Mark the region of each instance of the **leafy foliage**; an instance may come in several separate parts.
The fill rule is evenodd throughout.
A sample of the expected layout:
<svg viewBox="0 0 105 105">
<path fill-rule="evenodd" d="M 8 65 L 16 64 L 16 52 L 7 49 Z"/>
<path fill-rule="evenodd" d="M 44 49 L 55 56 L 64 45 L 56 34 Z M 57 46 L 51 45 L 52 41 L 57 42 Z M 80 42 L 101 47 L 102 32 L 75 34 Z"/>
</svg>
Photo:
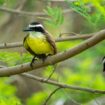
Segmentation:
<svg viewBox="0 0 105 105">
<path fill-rule="evenodd" d="M 72 8 L 75 12 L 79 13 L 79 14 L 87 19 L 89 19 L 90 15 L 88 13 L 88 7 L 87 9 L 85 4 L 83 4 L 85 3 L 79 0 L 75 2 L 70 2 L 70 4 L 68 0 L 66 0 L 69 4 L 70 8 Z"/>
<path fill-rule="evenodd" d="M 86 22 L 85 26 L 86 25 L 89 30 L 90 28 L 90 32 L 92 32 L 102 29 L 104 27 L 105 19 L 105 8 L 103 4 L 104 4 L 104 0 L 91 0 L 93 1 L 89 0 L 78 0 L 75 2 L 71 2 L 73 3 L 69 2 L 69 0 L 66 0 L 66 1 L 69 5 L 70 9 L 71 8 L 76 12 L 86 19 L 85 23 Z M 84 30 L 85 32 L 87 31 L 85 30 Z"/>
<path fill-rule="evenodd" d="M 43 11 L 50 17 L 50 19 L 49 17 L 45 23 L 52 26 L 53 28 L 57 28 L 57 27 L 61 26 L 64 20 L 64 18 L 61 8 L 56 7 L 50 8 L 52 7 L 46 7 L 48 8 Z"/>
<path fill-rule="evenodd" d="M 28 62 L 31 60 L 32 56 L 31 55 L 27 53 L 28 54 L 24 53 L 22 56 L 20 53 L 16 52 L 0 52 L 0 61 L 1 61 L 5 63 L 9 66 L 12 66 L 23 63 Z"/>
<path fill-rule="evenodd" d="M 42 105 L 44 103 L 45 99 L 47 96 L 46 92 L 37 92 L 36 94 L 32 94 L 34 95 L 32 96 L 28 99 L 27 100 L 27 105 Z"/>
<path fill-rule="evenodd" d="M 9 84 L 10 80 L 6 78 L 1 78 L 0 81 L 0 105 L 22 105 L 19 99 L 15 96 L 16 90 L 17 89 L 13 86 Z"/>
</svg>

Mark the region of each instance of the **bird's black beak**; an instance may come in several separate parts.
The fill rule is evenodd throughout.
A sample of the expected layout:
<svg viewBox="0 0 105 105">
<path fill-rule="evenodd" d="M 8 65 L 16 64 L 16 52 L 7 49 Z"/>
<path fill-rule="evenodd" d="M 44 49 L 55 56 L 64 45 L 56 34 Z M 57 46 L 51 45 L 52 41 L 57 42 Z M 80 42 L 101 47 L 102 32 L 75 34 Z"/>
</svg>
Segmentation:
<svg viewBox="0 0 105 105">
<path fill-rule="evenodd" d="M 32 31 L 32 29 L 30 29 L 29 27 L 23 30 L 25 32 Z"/>
</svg>

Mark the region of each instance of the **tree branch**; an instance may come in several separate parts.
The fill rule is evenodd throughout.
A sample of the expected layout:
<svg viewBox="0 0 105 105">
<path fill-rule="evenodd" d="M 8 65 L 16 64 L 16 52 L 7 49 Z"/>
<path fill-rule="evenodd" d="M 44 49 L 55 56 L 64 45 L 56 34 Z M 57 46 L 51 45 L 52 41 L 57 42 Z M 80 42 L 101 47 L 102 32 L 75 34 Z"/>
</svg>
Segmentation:
<svg viewBox="0 0 105 105">
<path fill-rule="evenodd" d="M 57 82 L 53 80 L 47 80 L 46 82 L 46 78 L 42 78 L 38 76 L 33 75 L 26 73 L 25 73 L 21 74 L 21 75 L 34 80 L 39 81 L 39 82 L 48 84 L 56 86 L 61 88 L 65 88 L 74 90 L 78 90 L 91 93 L 100 94 L 105 94 L 105 91 L 92 89 L 90 88 L 85 88 L 77 86 L 75 86 L 71 85 L 58 82 Z"/>
<path fill-rule="evenodd" d="M 80 39 L 85 39 L 89 38 L 94 34 L 91 34 L 87 35 L 81 35 L 71 36 L 64 38 L 58 38 L 54 41 L 59 42 L 66 41 Z M 0 44 L 0 49 L 4 49 L 18 47 L 22 47 L 23 45 L 23 43 L 21 42 L 17 42 L 13 43 L 6 43 Z"/>
<path fill-rule="evenodd" d="M 60 89 L 62 88 L 60 87 L 57 88 L 53 91 L 52 91 L 45 101 L 43 105 L 47 105 L 47 103 L 54 94 Z"/>
<path fill-rule="evenodd" d="M 10 25 L 16 21 L 18 17 L 14 14 L 10 14 L 8 19 L 6 21 L 0 28 L 0 30 L 5 31 L 6 28 L 7 30 L 7 28 L 12 26 Z M 24 8 L 27 1 L 28 0 L 21 0 L 21 2 L 19 4 L 18 2 L 15 8 L 15 10 L 20 11 Z"/>
<path fill-rule="evenodd" d="M 0 11 L 4 12 L 11 13 L 19 15 L 30 16 L 46 16 L 46 14 L 41 12 L 34 12 L 36 13 L 32 12 L 28 12 L 17 10 L 4 7 L 0 7 Z"/>
<path fill-rule="evenodd" d="M 0 49 L 5 49 L 9 48 L 22 47 L 23 45 L 23 43 L 21 42 L 17 42 L 13 43 L 6 43 L 0 44 Z"/>
<path fill-rule="evenodd" d="M 34 62 L 33 67 L 33 69 L 30 67 L 30 63 L 26 63 L 21 65 L 18 65 L 13 67 L 9 67 L 1 68 L 0 71 L 0 75 L 1 77 L 13 75 L 25 72 L 31 71 L 31 70 L 43 67 L 49 65 L 55 64 L 59 62 L 63 61 L 76 55 L 84 51 L 100 42 L 105 39 L 105 30 L 102 30 L 98 32 L 97 31 L 96 35 L 95 35 L 92 37 L 86 40 L 73 48 L 71 48 L 66 51 L 58 53 L 55 55 L 48 57 L 47 58 L 44 63 L 42 60 L 38 60 Z"/>
<path fill-rule="evenodd" d="M 4 7 L 1 6 L 0 9 L 0 11 L 4 12 L 9 13 L 20 15 L 27 16 L 48 16 L 43 12 L 29 12 L 17 10 Z M 70 12 L 71 12 L 73 11 L 69 9 L 65 9 L 63 12 L 64 14 Z"/>
</svg>

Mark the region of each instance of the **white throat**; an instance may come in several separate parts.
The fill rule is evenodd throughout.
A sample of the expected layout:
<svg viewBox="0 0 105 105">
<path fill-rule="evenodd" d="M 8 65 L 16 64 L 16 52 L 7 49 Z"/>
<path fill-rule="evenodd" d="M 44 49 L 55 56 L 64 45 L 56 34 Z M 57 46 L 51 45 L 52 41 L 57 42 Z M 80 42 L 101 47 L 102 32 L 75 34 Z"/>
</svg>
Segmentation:
<svg viewBox="0 0 105 105">
<path fill-rule="evenodd" d="M 40 38 L 44 37 L 43 33 L 39 32 L 31 32 L 33 31 L 29 32 L 31 36 Z"/>
</svg>

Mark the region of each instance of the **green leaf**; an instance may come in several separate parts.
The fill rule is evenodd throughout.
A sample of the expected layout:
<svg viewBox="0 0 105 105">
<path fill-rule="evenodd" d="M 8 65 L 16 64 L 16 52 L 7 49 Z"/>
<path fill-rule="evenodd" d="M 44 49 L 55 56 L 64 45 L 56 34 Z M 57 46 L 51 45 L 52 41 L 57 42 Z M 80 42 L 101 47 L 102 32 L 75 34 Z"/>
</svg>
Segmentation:
<svg viewBox="0 0 105 105">
<path fill-rule="evenodd" d="M 51 26 L 57 28 L 58 27 L 63 23 L 64 19 L 64 18 L 61 8 L 56 7 L 50 8 L 52 7 L 46 7 L 48 8 L 43 11 L 49 16 L 49 19 L 47 19 L 46 23 Z"/>
<path fill-rule="evenodd" d="M 89 16 L 88 11 L 88 7 L 87 9 L 83 1 L 77 0 L 79 1 L 74 2 L 70 2 L 67 0 L 65 1 L 69 4 L 70 8 L 71 8 L 76 12 L 78 13 L 85 18 L 88 18 Z"/>
<path fill-rule="evenodd" d="M 34 94 L 32 94 L 34 95 L 27 100 L 27 105 L 42 105 L 44 103 L 45 99 L 47 96 L 46 92 L 38 92 Z"/>
<path fill-rule="evenodd" d="M 5 1 L 6 0 L 0 0 L 0 5 L 2 5 Z"/>
</svg>

